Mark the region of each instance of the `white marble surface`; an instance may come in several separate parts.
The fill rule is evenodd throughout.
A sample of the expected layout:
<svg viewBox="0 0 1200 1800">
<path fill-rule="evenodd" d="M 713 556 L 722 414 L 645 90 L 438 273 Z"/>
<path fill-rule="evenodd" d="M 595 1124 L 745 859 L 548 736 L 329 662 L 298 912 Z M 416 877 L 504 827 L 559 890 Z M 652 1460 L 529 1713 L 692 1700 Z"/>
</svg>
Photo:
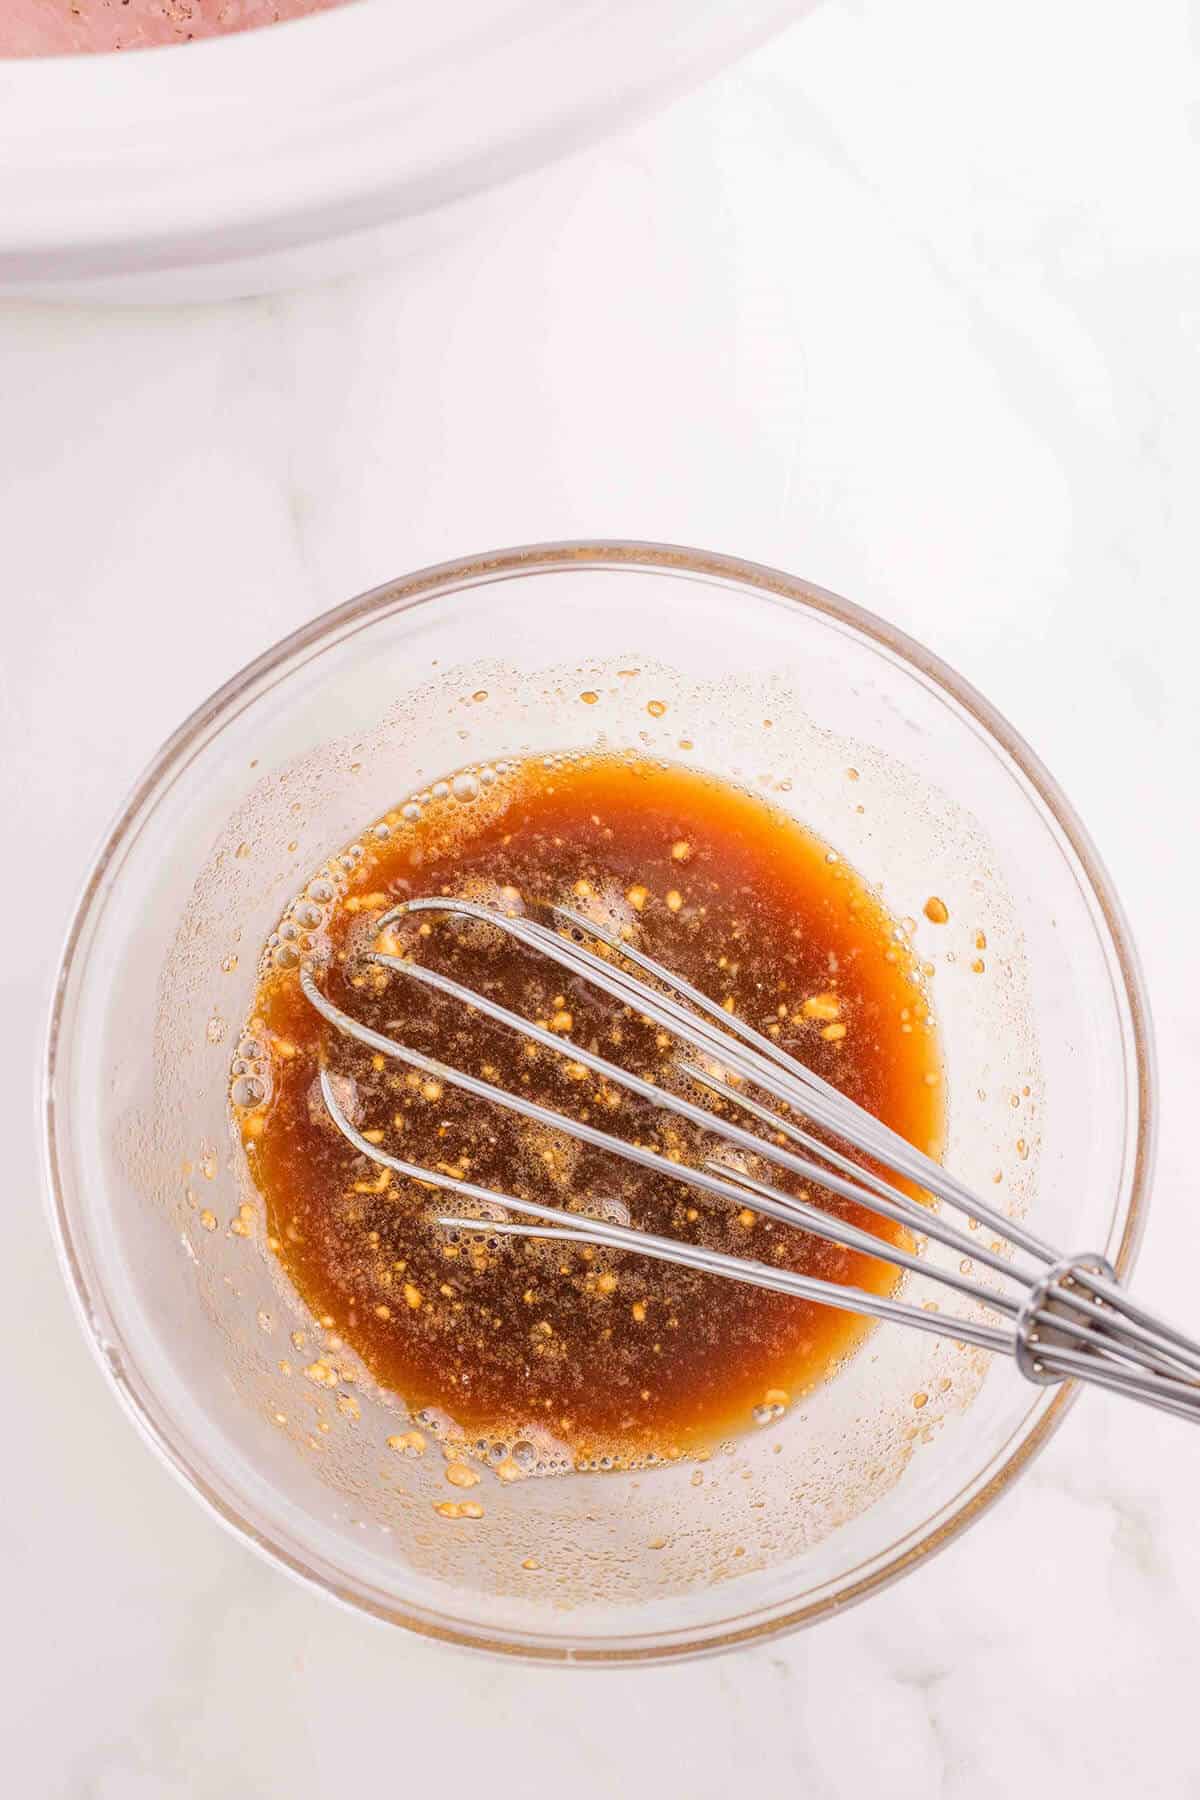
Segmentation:
<svg viewBox="0 0 1200 1800">
<path fill-rule="evenodd" d="M 1074 798 L 1122 890 L 1145 958 L 1162 1062 L 1160 1178 L 1139 1285 L 1192 1317 L 1200 1236 L 1192 1139 L 1200 1064 L 1200 938 L 1195 930 L 1200 406 L 1200 11 L 1186 5 L 837 0 L 744 66 L 628 138 L 530 185 L 419 267 L 270 301 L 148 313 L 0 306 L 0 534 L 4 572 L 0 782 L 10 872 L 3 886 L 4 1529 L 0 1534 L 0 1780 L 13 1796 L 124 1800 L 431 1791 L 451 1795 L 799 1793 L 817 1800 L 990 1800 L 1018 1790 L 1148 1800 L 1200 1792 L 1193 1709 L 1200 1670 L 1200 1433 L 1091 1396 L 1001 1507 L 918 1576 L 810 1634 L 694 1666 L 599 1677 L 533 1671 L 441 1652 L 325 1605 L 228 1539 L 142 1449 L 92 1365 L 68 1309 L 41 1212 L 31 1074 L 53 961 L 82 866 L 122 792 L 166 731 L 222 677 L 298 621 L 383 577 L 460 552 L 538 538 L 601 533 L 691 541 L 785 565 L 893 617 L 978 681 L 1033 742 Z"/>
</svg>

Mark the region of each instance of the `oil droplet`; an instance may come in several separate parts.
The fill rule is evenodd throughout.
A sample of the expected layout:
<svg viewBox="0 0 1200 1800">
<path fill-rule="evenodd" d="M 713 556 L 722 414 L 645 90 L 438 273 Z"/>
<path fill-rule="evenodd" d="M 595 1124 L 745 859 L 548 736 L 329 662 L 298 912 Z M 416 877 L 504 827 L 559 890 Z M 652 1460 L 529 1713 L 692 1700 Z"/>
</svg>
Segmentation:
<svg viewBox="0 0 1200 1800">
<path fill-rule="evenodd" d="M 666 703 L 656 699 L 652 699 L 647 704 L 647 712 L 652 716 L 656 718 L 662 717 L 667 710 Z"/>
<path fill-rule="evenodd" d="M 946 924 L 949 919 L 949 911 L 944 901 L 939 896 L 930 896 L 926 901 L 923 909 L 927 919 L 936 924 Z"/>
<path fill-rule="evenodd" d="M 584 704 L 593 705 L 597 703 L 599 699 L 598 692 L 591 690 L 584 690 L 579 697 Z"/>
</svg>

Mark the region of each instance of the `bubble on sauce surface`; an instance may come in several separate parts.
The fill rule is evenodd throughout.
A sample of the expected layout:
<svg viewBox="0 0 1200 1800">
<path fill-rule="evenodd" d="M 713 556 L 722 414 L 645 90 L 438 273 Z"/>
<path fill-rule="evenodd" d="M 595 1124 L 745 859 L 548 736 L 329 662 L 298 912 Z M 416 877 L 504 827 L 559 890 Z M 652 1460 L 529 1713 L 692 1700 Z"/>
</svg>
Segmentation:
<svg viewBox="0 0 1200 1800">
<path fill-rule="evenodd" d="M 354 1125 L 362 1123 L 364 1107 L 355 1078 L 338 1072 L 332 1072 L 329 1079 L 336 1103 L 344 1116 Z M 307 1097 L 309 1116 L 316 1123 L 334 1132 L 338 1131 L 326 1106 L 319 1079 L 314 1079 L 310 1086 Z"/>
</svg>

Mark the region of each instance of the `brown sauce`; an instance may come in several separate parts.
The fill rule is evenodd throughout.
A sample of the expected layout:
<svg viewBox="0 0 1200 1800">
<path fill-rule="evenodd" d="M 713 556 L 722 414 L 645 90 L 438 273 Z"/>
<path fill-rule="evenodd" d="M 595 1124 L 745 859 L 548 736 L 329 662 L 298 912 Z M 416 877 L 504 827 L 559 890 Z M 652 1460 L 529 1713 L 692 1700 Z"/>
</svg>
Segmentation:
<svg viewBox="0 0 1200 1800">
<path fill-rule="evenodd" d="M 694 771 L 634 759 L 581 755 L 504 765 L 485 786 L 474 775 L 390 815 L 318 875 L 267 957 L 248 1030 L 270 1090 L 256 1108 L 234 1108 L 275 1251 L 303 1299 L 415 1413 L 431 1408 L 457 1433 L 505 1442 L 548 1435 L 580 1463 L 692 1452 L 777 1413 L 831 1373 L 861 1342 L 868 1327 L 853 1315 L 604 1248 L 454 1234 L 435 1220 L 461 1203 L 372 1164 L 333 1129 L 314 1086 L 325 1060 L 358 1127 L 395 1156 L 529 1199 L 600 1213 L 664 1234 L 886 1293 L 896 1274 L 880 1260 L 840 1248 L 524 1121 L 350 1042 L 319 1020 L 299 989 L 295 958 L 311 955 L 321 990 L 347 1012 L 411 1047 L 696 1166 L 715 1150 L 714 1140 L 446 998 L 365 961 L 384 911 L 400 899 L 445 893 L 529 908 L 559 900 L 627 931 L 639 946 L 758 1028 L 921 1147 L 938 1154 L 943 1116 L 938 1042 L 909 945 L 862 880 L 825 845 L 766 802 Z M 673 1039 L 486 925 L 462 927 L 425 913 L 400 920 L 382 946 L 436 968 L 632 1071 L 680 1089 Z M 811 1199 L 881 1234 L 898 1230 L 814 1188 Z M 800 1183 L 760 1163 L 755 1172 L 799 1193 Z"/>
</svg>

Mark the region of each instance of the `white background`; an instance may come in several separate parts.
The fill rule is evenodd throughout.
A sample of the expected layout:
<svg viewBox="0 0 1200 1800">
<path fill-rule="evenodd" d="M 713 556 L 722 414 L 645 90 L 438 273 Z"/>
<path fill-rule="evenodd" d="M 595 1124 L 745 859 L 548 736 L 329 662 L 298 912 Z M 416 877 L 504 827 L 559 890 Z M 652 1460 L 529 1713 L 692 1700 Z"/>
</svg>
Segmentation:
<svg viewBox="0 0 1200 1800">
<path fill-rule="evenodd" d="M 0 1785 L 15 1797 L 341 1800 L 413 1787 L 446 1796 L 799 1794 L 806 1800 L 989 1800 L 1018 1791 L 1145 1800 L 1199 1793 L 1200 1432 L 1091 1395 L 1002 1506 L 916 1577 L 809 1634 L 694 1666 L 604 1676 L 524 1670 L 434 1649 L 320 1602 L 229 1539 L 142 1449 L 96 1373 L 70 1315 L 43 1220 L 31 1089 L 50 975 L 77 881 L 116 803 L 159 741 L 218 681 L 299 621 L 373 583 L 443 557 L 529 540 L 591 534 L 680 540 L 783 565 L 881 612 L 924 640 L 983 688 L 1042 754 L 1088 823 L 1126 901 L 1146 965 L 1162 1063 L 1160 1175 L 1138 1285 L 1194 1321 L 1200 1250 L 1195 1153 L 1200 1031 L 1197 823 L 1200 459 L 1200 10 L 1179 0 L 1132 6 L 1085 0 L 836 0 L 745 64 L 633 134 L 509 193 L 471 235 L 407 270 L 272 300 L 152 312 L 0 306 L 0 551 L 3 561 L 0 794 L 3 804 L 3 1406 L 0 1412 Z"/>
</svg>

